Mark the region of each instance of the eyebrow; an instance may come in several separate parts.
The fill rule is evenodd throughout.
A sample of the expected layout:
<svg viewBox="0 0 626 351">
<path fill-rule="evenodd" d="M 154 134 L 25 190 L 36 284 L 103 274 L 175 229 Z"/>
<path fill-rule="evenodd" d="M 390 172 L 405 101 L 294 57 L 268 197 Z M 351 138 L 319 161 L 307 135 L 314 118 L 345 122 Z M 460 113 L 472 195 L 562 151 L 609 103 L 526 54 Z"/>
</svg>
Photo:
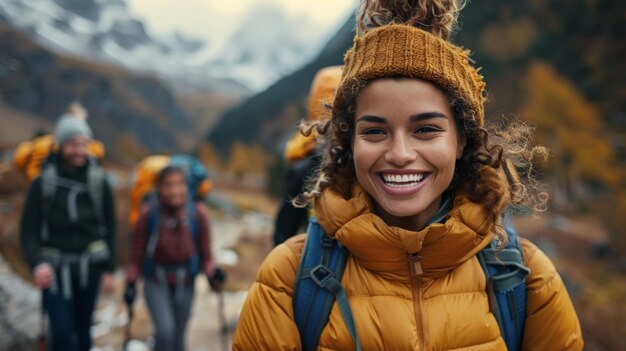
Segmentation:
<svg viewBox="0 0 626 351">
<path fill-rule="evenodd" d="M 428 112 L 411 115 L 409 119 L 412 122 L 416 122 L 435 118 L 439 118 L 448 119 L 448 116 L 440 112 L 432 111 L 433 112 Z M 383 124 L 387 122 L 387 119 L 378 116 L 370 115 L 365 115 L 358 118 L 356 122 L 364 121 L 374 123 Z"/>
<path fill-rule="evenodd" d="M 359 117 L 357 120 L 357 122 L 361 122 L 362 121 L 375 123 L 382 124 L 386 123 L 387 121 L 386 119 L 381 117 L 370 115 L 366 115 Z"/>
<path fill-rule="evenodd" d="M 420 121 L 436 118 L 448 119 L 448 116 L 440 112 L 434 111 L 432 112 L 428 112 L 417 114 L 415 114 L 411 116 L 410 117 L 411 122 L 415 122 Z"/>
</svg>

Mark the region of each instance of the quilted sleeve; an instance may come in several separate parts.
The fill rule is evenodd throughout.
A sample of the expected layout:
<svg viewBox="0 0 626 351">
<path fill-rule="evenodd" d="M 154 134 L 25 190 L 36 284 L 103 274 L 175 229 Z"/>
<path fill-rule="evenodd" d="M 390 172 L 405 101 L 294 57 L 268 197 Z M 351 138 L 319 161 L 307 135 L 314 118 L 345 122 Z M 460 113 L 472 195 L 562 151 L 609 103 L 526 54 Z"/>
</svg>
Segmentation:
<svg viewBox="0 0 626 351">
<path fill-rule="evenodd" d="M 301 350 L 301 343 L 299 333 L 294 320 L 294 313 L 292 305 L 292 300 L 298 265 L 304 242 L 304 236 L 297 236 L 278 246 L 268 255 L 259 270 L 255 282 L 250 289 L 242 310 L 235 334 L 233 348 L 235 350 Z"/>
<path fill-rule="evenodd" d="M 525 261 L 531 272 L 527 281 L 527 315 L 522 350 L 583 350 L 583 340 L 579 321 L 568 293 L 562 280 L 549 258 L 538 247 L 526 240 L 522 240 Z"/>
</svg>

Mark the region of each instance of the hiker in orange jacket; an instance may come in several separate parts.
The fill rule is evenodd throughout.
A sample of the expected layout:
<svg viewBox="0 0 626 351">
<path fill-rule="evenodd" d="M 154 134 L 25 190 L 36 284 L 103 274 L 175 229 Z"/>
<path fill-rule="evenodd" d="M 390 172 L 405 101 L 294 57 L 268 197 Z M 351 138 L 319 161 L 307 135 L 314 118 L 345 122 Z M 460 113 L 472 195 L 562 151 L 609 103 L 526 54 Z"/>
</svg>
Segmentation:
<svg viewBox="0 0 626 351">
<path fill-rule="evenodd" d="M 304 273 L 298 271 L 307 237 L 298 235 L 273 250 L 262 265 L 244 304 L 234 339 L 234 350 L 512 350 L 582 350 L 583 342 L 579 322 L 561 277 L 548 257 L 534 245 L 523 238 L 516 253 L 522 252 L 525 280 L 525 327 L 518 344 L 509 348 L 497 321 L 492 280 L 488 280 L 477 255 L 489 247 L 502 248 L 509 238 L 503 223 L 504 210 L 511 204 L 525 205 L 540 212 L 543 196 L 533 182 L 514 176 L 514 166 L 524 167 L 545 149 L 529 146 L 530 128 L 518 122 L 499 129 L 484 125 L 484 83 L 465 51 L 448 41 L 460 9 L 455 1 L 369 1 L 362 2 L 358 15 L 358 36 L 345 57 L 343 75 L 333 103 L 331 121 L 312 123 L 327 140 L 317 181 L 303 196 L 304 202 L 311 202 L 327 243 L 339 242 L 349 253 L 340 281 L 331 286 L 333 274 L 312 275 L 319 270 L 311 269 L 311 279 L 338 297 L 324 325 L 314 345 L 306 344 L 298 327 L 294 297 Z"/>
<path fill-rule="evenodd" d="M 275 222 L 275 229 L 273 237 L 274 245 L 278 245 L 296 234 L 306 225 L 309 212 L 306 208 L 297 208 L 292 205 L 291 200 L 301 193 L 306 182 L 321 161 L 321 156 L 318 151 L 317 133 L 313 132 L 306 136 L 298 131 L 293 136 L 286 144 L 284 156 L 289 165 L 286 177 L 286 191 L 280 206 Z M 341 74 L 341 66 L 330 66 L 319 70 L 312 83 L 308 101 L 308 111 L 307 120 L 312 121 L 324 120 L 329 118 L 330 112 L 326 105 L 331 103 L 340 80 Z"/>
</svg>

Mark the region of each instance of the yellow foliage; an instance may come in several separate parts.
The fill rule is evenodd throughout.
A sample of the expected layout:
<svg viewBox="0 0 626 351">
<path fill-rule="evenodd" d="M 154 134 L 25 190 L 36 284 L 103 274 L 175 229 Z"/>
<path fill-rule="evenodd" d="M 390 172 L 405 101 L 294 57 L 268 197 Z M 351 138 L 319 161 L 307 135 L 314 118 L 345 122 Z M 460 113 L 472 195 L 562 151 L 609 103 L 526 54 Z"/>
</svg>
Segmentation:
<svg viewBox="0 0 626 351">
<path fill-rule="evenodd" d="M 489 25 L 483 33 L 480 41 L 481 47 L 484 52 L 492 56 L 500 61 L 506 61 L 517 56 L 526 55 L 529 47 L 536 37 L 536 29 L 532 21 L 526 17 L 521 19 L 497 24 Z"/>
<path fill-rule="evenodd" d="M 201 162 L 205 165 L 215 170 L 222 170 L 223 168 L 222 159 L 211 144 L 205 141 L 201 146 L 198 152 L 198 157 Z"/>
<path fill-rule="evenodd" d="M 522 116 L 537 126 L 537 141 L 546 145 L 553 150 L 553 156 L 585 179 L 599 181 L 610 186 L 616 186 L 619 180 L 619 172 L 614 163 L 614 151 L 596 108 L 575 88 L 573 84 L 563 77 L 558 75 L 549 65 L 541 63 L 532 63 L 528 70 L 526 80 L 527 102 L 522 111 Z"/>
<path fill-rule="evenodd" d="M 118 140 L 115 146 L 118 155 L 123 155 L 127 161 L 128 160 L 135 162 L 145 157 L 149 154 L 149 151 L 137 141 L 137 139 L 131 134 L 126 133 Z"/>
<path fill-rule="evenodd" d="M 227 170 L 232 173 L 237 174 L 242 174 L 265 175 L 269 166 L 274 162 L 274 157 L 265 152 L 258 144 L 248 146 L 239 142 L 237 142 L 232 145 Z"/>
</svg>

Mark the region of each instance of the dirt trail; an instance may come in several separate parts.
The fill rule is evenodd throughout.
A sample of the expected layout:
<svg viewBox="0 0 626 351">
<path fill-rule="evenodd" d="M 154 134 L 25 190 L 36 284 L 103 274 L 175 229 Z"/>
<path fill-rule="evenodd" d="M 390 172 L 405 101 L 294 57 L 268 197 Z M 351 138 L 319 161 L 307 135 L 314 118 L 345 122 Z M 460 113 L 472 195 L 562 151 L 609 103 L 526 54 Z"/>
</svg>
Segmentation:
<svg viewBox="0 0 626 351">
<path fill-rule="evenodd" d="M 187 337 L 188 351 L 218 351 L 229 349 L 233 330 L 238 314 L 246 296 L 245 291 L 235 292 L 224 292 L 225 314 L 229 332 L 225 340 L 221 334 L 221 325 L 218 315 L 218 295 L 208 289 L 208 285 L 203 277 L 198 277 L 196 284 L 196 293 L 194 301 L 192 316 L 188 326 Z M 117 272 L 116 277 L 117 284 L 116 291 L 113 295 L 103 296 L 99 299 L 97 309 L 94 315 L 94 324 L 91 332 L 94 337 L 94 351 L 105 351 L 122 350 L 128 319 L 126 306 L 121 299 L 124 287 L 122 272 Z M 132 343 L 128 346 L 132 351 L 148 350 L 151 341 L 153 330 L 152 323 L 143 298 L 140 292 L 134 306 L 134 316 L 131 326 Z"/>
</svg>

